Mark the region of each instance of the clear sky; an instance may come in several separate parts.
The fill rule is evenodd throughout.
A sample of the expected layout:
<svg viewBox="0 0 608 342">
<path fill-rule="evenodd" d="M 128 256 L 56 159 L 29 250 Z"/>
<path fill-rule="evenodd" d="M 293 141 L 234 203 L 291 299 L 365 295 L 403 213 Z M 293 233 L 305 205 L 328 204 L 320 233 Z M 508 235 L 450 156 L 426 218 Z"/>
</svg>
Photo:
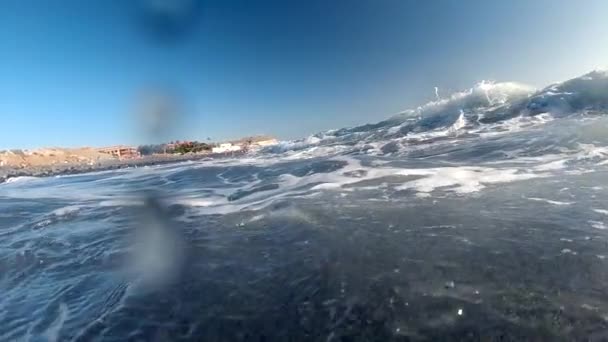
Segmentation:
<svg viewBox="0 0 608 342">
<path fill-rule="evenodd" d="M 3 0 L 0 4 L 0 148 L 29 148 L 43 146 L 134 144 L 169 138 L 142 136 L 134 115 L 138 97 L 151 89 L 165 89 L 175 96 L 183 114 L 177 129 L 171 132 L 171 139 L 223 139 L 265 133 L 285 139 L 300 137 L 322 130 L 379 121 L 395 113 L 433 99 L 435 85 L 444 93 L 469 87 L 481 80 L 516 81 L 539 86 L 577 76 L 608 64 L 608 0 L 495 0 L 434 1 L 382 0 L 323 0 L 265 1 L 257 0 L 175 1 L 151 0 L 133 1 L 111 0 L 91 1 Z"/>
</svg>

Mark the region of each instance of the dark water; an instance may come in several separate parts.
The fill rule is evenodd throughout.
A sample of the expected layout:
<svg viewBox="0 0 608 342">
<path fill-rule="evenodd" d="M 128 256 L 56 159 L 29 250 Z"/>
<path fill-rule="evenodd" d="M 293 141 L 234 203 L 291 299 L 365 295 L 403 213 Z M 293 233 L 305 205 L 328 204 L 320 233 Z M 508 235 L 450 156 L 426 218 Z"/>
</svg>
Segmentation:
<svg viewBox="0 0 608 342">
<path fill-rule="evenodd" d="M 594 73 L 533 94 L 508 85 L 483 86 L 377 124 L 328 132 L 276 146 L 247 157 L 50 178 L 18 178 L 0 186 L 0 341 L 287 341 L 546 340 L 608 340 L 608 117 L 604 108 L 608 90 L 605 74 Z"/>
</svg>

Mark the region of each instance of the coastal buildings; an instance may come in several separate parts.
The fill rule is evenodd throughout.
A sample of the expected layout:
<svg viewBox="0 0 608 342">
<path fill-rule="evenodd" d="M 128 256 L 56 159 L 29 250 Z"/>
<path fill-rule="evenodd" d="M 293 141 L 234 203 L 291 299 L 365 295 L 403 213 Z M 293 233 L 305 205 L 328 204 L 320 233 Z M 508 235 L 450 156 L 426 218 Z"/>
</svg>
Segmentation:
<svg viewBox="0 0 608 342">
<path fill-rule="evenodd" d="M 141 156 L 137 148 L 129 146 L 118 145 L 116 146 L 112 146 L 108 147 L 98 148 L 97 151 L 104 154 L 107 154 L 120 159 L 132 159 L 141 157 Z"/>
<path fill-rule="evenodd" d="M 237 144 L 233 144 L 229 142 L 227 143 L 223 143 L 218 146 L 212 148 L 212 153 L 225 153 L 241 151 L 242 150 L 242 146 Z"/>
<path fill-rule="evenodd" d="M 223 143 L 220 144 L 212 148 L 212 153 L 226 153 L 244 151 L 244 152 L 258 149 L 266 146 L 270 146 L 278 144 L 277 139 L 269 136 L 254 136 L 252 137 L 248 137 Z"/>
</svg>

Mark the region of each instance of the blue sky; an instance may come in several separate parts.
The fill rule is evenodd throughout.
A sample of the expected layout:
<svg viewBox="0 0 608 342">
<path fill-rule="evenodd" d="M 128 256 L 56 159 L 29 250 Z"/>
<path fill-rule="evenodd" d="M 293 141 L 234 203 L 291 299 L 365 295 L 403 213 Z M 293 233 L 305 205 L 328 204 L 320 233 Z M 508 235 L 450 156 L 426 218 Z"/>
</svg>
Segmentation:
<svg viewBox="0 0 608 342">
<path fill-rule="evenodd" d="M 572 1 L 558 0 L 460 1 L 354 0 L 258 1 L 223 0 L 191 2 L 187 0 L 95 1 L 5 0 L 0 6 L 0 148 L 31 148 L 41 146 L 100 146 L 120 143 L 133 144 L 170 139 L 224 139 L 266 133 L 285 139 L 301 137 L 322 130 L 379 121 L 395 113 L 433 99 L 435 85 L 444 93 L 470 87 L 480 80 L 517 81 L 539 86 L 577 76 L 608 64 L 607 24 L 608 2 L 601 0 Z M 178 124 L 161 136 L 143 135 L 135 114 L 140 95 L 154 89 L 165 89 L 181 106 Z"/>
</svg>

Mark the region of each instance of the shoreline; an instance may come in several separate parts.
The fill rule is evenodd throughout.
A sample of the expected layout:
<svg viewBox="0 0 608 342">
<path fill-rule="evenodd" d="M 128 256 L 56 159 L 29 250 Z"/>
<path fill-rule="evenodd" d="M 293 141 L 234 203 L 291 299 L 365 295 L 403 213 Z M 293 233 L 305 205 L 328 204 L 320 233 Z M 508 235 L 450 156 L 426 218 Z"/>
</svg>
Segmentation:
<svg viewBox="0 0 608 342">
<path fill-rule="evenodd" d="M 6 166 L 0 167 L 0 184 L 5 183 L 11 178 L 20 177 L 48 177 L 60 175 L 65 175 L 82 174 L 92 172 L 115 170 L 124 169 L 134 167 L 161 165 L 195 160 L 224 158 L 228 154 L 186 154 L 182 155 L 156 155 L 148 156 L 136 159 L 127 159 L 121 160 L 117 159 L 100 161 L 94 164 L 86 163 L 71 163 L 48 165 L 24 167 L 8 167 Z M 241 155 L 245 152 L 243 152 L 231 155 Z"/>
</svg>

